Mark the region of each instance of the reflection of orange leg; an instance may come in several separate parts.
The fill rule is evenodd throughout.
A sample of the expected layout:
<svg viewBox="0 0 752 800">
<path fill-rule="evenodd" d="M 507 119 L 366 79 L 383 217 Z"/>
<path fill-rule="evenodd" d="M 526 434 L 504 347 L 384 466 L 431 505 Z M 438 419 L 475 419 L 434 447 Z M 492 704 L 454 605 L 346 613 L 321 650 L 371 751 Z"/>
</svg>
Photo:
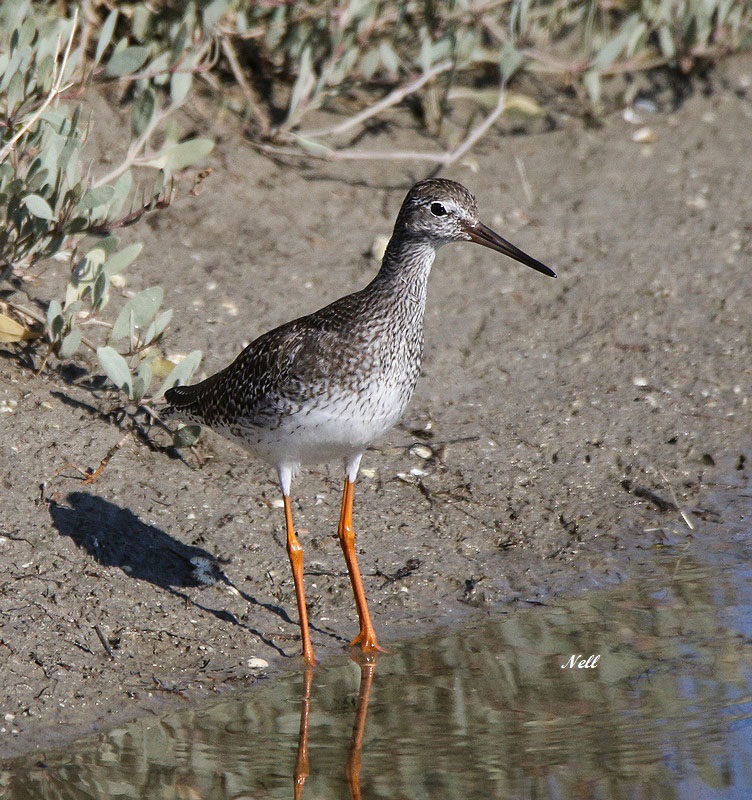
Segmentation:
<svg viewBox="0 0 752 800">
<path fill-rule="evenodd" d="M 346 478 L 344 487 L 342 507 L 338 530 L 339 539 L 345 558 L 354 594 L 360 625 L 359 635 L 351 642 L 351 646 L 359 644 L 364 652 L 383 651 L 378 644 L 375 632 L 370 618 L 355 550 L 355 534 L 352 523 L 352 513 L 354 490 L 354 482 Z"/>
<path fill-rule="evenodd" d="M 308 619 L 303 578 L 303 549 L 295 533 L 289 495 L 283 493 L 284 508 L 287 534 L 287 550 L 292 568 L 302 637 L 304 659 L 309 666 L 314 666 L 316 662 L 310 638 Z"/>
<path fill-rule="evenodd" d="M 300 800 L 305 782 L 310 773 L 308 754 L 308 736 L 311 692 L 313 673 L 312 668 L 306 668 L 304 674 L 304 683 L 297 754 L 294 773 L 294 800 Z"/>
<path fill-rule="evenodd" d="M 346 776 L 351 800 L 361 800 L 360 776 L 362 756 L 362 746 L 365 730 L 365 726 L 370 692 L 376 665 L 374 660 L 361 662 L 361 675 L 360 688 L 352 736 L 346 766 Z"/>
</svg>

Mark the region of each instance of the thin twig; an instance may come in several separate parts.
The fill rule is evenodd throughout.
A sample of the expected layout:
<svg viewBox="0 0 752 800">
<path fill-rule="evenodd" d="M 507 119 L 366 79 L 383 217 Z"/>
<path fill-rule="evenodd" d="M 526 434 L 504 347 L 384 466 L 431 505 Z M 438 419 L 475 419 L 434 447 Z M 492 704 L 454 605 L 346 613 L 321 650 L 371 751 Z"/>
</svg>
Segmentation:
<svg viewBox="0 0 752 800">
<path fill-rule="evenodd" d="M 502 86 L 499 93 L 499 97 L 496 106 L 481 124 L 476 127 L 465 139 L 461 144 L 446 154 L 446 159 L 442 163 L 446 166 L 455 162 L 465 155 L 488 131 L 504 111 L 506 96 L 504 86 Z"/>
<path fill-rule="evenodd" d="M 221 47 L 237 82 L 245 94 L 248 105 L 260 128 L 261 134 L 264 138 L 269 136 L 271 129 L 271 121 L 261 102 L 257 92 L 246 78 L 238 60 L 237 55 L 229 37 L 225 35 L 221 39 Z"/>
<path fill-rule="evenodd" d="M 659 474 L 665 483 L 672 497 L 674 504 L 680 515 L 690 530 L 694 530 L 695 527 L 689 513 L 684 510 L 681 506 L 672 485 L 666 476 L 661 470 Z"/>
<path fill-rule="evenodd" d="M 362 150 L 339 150 L 327 149 L 322 153 L 311 153 L 289 148 L 283 148 L 265 144 L 256 145 L 260 151 L 272 156 L 291 156 L 301 158 L 311 158 L 328 161 L 365 160 L 403 160 L 427 162 L 447 166 L 452 164 L 464 156 L 488 131 L 505 109 L 505 93 L 502 88 L 496 106 L 483 121 L 456 147 L 442 153 L 433 153 L 417 151 L 392 151 L 382 152 Z"/>
<path fill-rule="evenodd" d="M 515 158 L 515 162 L 527 201 L 531 206 L 533 203 L 533 197 L 531 188 L 522 159 L 516 156 Z"/>
<path fill-rule="evenodd" d="M 61 64 L 57 66 L 57 60 L 60 53 L 61 37 L 58 36 L 54 57 L 55 69 L 52 86 L 46 98 L 37 110 L 22 126 L 0 151 L 0 163 L 3 163 L 14 147 L 16 143 L 38 120 L 55 98 L 72 86 L 72 82 L 62 85 L 78 23 L 78 7 L 74 12 L 72 28 L 63 56 Z"/>
<path fill-rule="evenodd" d="M 354 116 L 337 125 L 326 128 L 299 132 L 298 135 L 304 138 L 317 138 L 327 136 L 336 136 L 362 124 L 367 120 L 388 108 L 401 102 L 404 98 L 417 91 L 426 83 L 438 75 L 451 69 L 455 63 L 449 60 L 445 60 L 435 65 L 416 80 L 402 87 L 395 89 L 380 101 Z"/>
<path fill-rule="evenodd" d="M 585 72 L 592 68 L 592 59 L 581 59 L 572 62 L 559 59 L 549 53 L 533 49 L 522 50 L 523 55 L 532 61 L 531 70 L 548 74 L 560 74 L 577 75 Z M 620 62 L 616 62 L 598 69 L 598 73 L 605 78 L 626 73 L 647 71 L 668 64 L 670 59 L 662 56 L 651 56 L 647 54 L 640 54 L 633 58 Z"/>
<path fill-rule="evenodd" d="M 134 165 L 139 159 L 140 152 L 144 149 L 157 126 L 162 123 L 167 116 L 180 106 L 177 105 L 169 107 L 154 115 L 145 129 L 136 141 L 132 143 L 124 160 L 119 165 L 104 176 L 92 182 L 92 187 L 97 188 L 103 185 L 108 185 L 117 179 Z"/>
<path fill-rule="evenodd" d="M 72 469 L 79 473 L 82 477 L 81 479 L 84 485 L 92 485 L 102 473 L 112 458 L 131 438 L 131 433 L 129 430 L 115 445 L 110 448 L 95 469 L 88 467 L 84 469 L 74 463 L 66 463 L 61 468 L 56 471 L 51 480 L 55 480 L 63 472 L 68 469 Z"/>
<path fill-rule="evenodd" d="M 113 661 L 115 660 L 115 656 L 110 646 L 99 625 L 94 624 L 94 629 L 105 651 L 109 658 Z"/>
</svg>

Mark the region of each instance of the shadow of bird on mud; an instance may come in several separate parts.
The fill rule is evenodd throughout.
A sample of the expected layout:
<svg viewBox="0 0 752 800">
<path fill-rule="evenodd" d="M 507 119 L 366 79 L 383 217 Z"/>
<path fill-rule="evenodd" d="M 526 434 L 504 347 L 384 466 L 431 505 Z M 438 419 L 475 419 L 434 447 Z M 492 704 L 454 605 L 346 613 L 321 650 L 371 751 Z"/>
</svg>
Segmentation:
<svg viewBox="0 0 752 800">
<path fill-rule="evenodd" d="M 248 603 L 270 611 L 289 623 L 294 624 L 283 608 L 270 604 L 264 603 L 237 588 L 223 572 L 214 556 L 202 548 L 186 545 L 155 526 L 144 523 L 132 512 L 87 492 L 72 492 L 67 495 L 65 505 L 53 501 L 50 505 L 50 513 L 54 525 L 61 535 L 70 537 L 76 545 L 86 550 L 102 565 L 119 567 L 130 577 L 148 582 L 179 597 L 188 603 L 222 620 L 244 628 L 282 655 L 287 654 L 258 630 L 241 621 L 229 611 L 206 606 L 184 593 L 181 589 L 212 585 L 221 582 L 234 588 Z"/>
</svg>

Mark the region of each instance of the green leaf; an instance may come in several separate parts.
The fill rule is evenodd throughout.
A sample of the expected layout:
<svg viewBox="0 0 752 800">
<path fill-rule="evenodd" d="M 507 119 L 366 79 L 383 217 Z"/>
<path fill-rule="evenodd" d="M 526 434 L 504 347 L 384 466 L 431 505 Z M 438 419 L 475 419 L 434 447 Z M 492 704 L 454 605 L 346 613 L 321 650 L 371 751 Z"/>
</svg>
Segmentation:
<svg viewBox="0 0 752 800">
<path fill-rule="evenodd" d="M 522 53 L 512 45 L 507 42 L 502 49 L 500 56 L 500 68 L 503 80 L 506 82 L 515 74 L 522 65 L 524 61 L 524 57 Z"/>
<path fill-rule="evenodd" d="M 132 399 L 139 403 L 146 393 L 152 380 L 152 363 L 154 359 L 154 355 L 147 355 L 141 363 L 137 373 L 137 376 L 134 382 L 133 387 Z"/>
<path fill-rule="evenodd" d="M 53 81 L 53 75 L 55 62 L 52 54 L 49 54 L 39 61 L 35 78 L 39 89 L 46 94 L 50 91 Z"/>
<path fill-rule="evenodd" d="M 332 154 L 333 149 L 317 141 L 299 136 L 297 136 L 296 139 L 297 144 L 306 152 L 314 156 L 319 156 L 326 157 Z"/>
<path fill-rule="evenodd" d="M 420 30 L 421 47 L 418 57 L 418 63 L 421 69 L 424 73 L 429 71 L 435 60 L 433 49 L 433 43 L 427 29 L 423 25 Z"/>
<path fill-rule="evenodd" d="M 139 368 L 138 373 L 138 378 L 142 380 L 147 388 L 151 382 L 152 378 L 152 372 L 151 359 L 147 358 L 142 361 L 142 362 Z"/>
<path fill-rule="evenodd" d="M 264 42 L 267 52 L 275 52 L 281 43 L 287 27 L 287 19 L 291 12 L 284 5 L 280 5 L 272 12 L 271 19 L 267 18 L 266 25 L 266 33 Z"/>
<path fill-rule="evenodd" d="M 167 377 L 161 387 L 158 396 L 162 396 L 167 389 L 179 384 L 184 384 L 188 382 L 201 361 L 202 353 L 200 350 L 194 350 L 189 353 L 184 360 L 173 369 Z"/>
<path fill-rule="evenodd" d="M 119 238 L 113 234 L 107 236 L 98 240 L 96 244 L 96 249 L 101 250 L 105 258 L 112 256 L 116 252 L 119 245 Z"/>
<path fill-rule="evenodd" d="M 110 256 L 104 264 L 104 271 L 109 278 L 119 273 L 129 265 L 138 255 L 143 247 L 143 243 L 134 243 L 127 246 L 118 252 Z"/>
<path fill-rule="evenodd" d="M 214 147 L 214 141 L 204 138 L 196 138 L 165 147 L 155 158 L 148 162 L 147 166 L 163 169 L 169 172 L 183 169 L 206 157 Z"/>
<path fill-rule="evenodd" d="M 217 25 L 228 9 L 228 4 L 227 0 L 214 0 L 206 6 L 203 11 L 203 16 L 204 30 L 210 32 Z"/>
<path fill-rule="evenodd" d="M 148 387 L 142 378 L 136 377 L 133 383 L 133 387 L 130 396 L 134 402 L 139 403 L 143 397 Z"/>
<path fill-rule="evenodd" d="M 109 379 L 120 389 L 126 392 L 130 397 L 132 390 L 132 377 L 126 361 L 114 348 L 107 346 L 97 348 L 97 355 L 100 365 Z"/>
<path fill-rule="evenodd" d="M 129 170 L 120 176 L 114 185 L 113 190 L 113 195 L 111 199 L 108 213 L 112 216 L 119 214 L 121 209 L 131 190 L 133 180 L 131 171 Z"/>
<path fill-rule="evenodd" d="M 106 75 L 112 77 L 119 77 L 132 74 L 138 71 L 144 64 L 149 54 L 149 48 L 144 46 L 130 46 L 116 51 L 110 59 L 105 70 Z"/>
<path fill-rule="evenodd" d="M 114 190 L 112 186 L 106 185 L 89 189 L 80 200 L 78 206 L 82 210 L 92 210 L 109 203 L 113 196 Z"/>
<path fill-rule="evenodd" d="M 162 334 L 171 320 L 173 312 L 170 308 L 160 314 L 158 314 L 154 320 L 149 326 L 143 338 L 145 344 L 151 344 Z"/>
<path fill-rule="evenodd" d="M 669 59 L 673 59 L 676 53 L 673 36 L 670 28 L 668 24 L 660 25 L 658 32 L 660 48 L 663 55 Z"/>
<path fill-rule="evenodd" d="M 64 322 L 62 305 L 57 299 L 52 299 L 49 304 L 46 315 L 46 320 L 49 337 L 54 341 L 58 339 L 64 328 Z"/>
<path fill-rule="evenodd" d="M 382 40 L 379 46 L 379 53 L 381 62 L 388 72 L 394 75 L 398 74 L 399 70 L 399 57 L 390 43 L 386 40 Z"/>
<path fill-rule="evenodd" d="M 64 171 L 68 172 L 68 166 L 71 159 L 77 151 L 79 146 L 77 139 L 73 137 L 69 137 L 66 141 L 59 154 L 57 160 L 57 167 L 58 171 Z"/>
<path fill-rule="evenodd" d="M 360 72 L 365 80 L 367 81 L 372 78 L 379 66 L 381 59 L 379 48 L 374 48 L 364 54 L 359 63 Z"/>
<path fill-rule="evenodd" d="M 113 9 L 110 13 L 102 26 L 95 51 L 94 66 L 98 65 L 105 50 L 110 43 L 114 30 L 118 15 L 117 9 Z"/>
<path fill-rule="evenodd" d="M 311 88 L 314 82 L 311 45 L 307 45 L 303 51 L 301 56 L 298 76 L 294 84 L 288 108 L 287 119 L 288 123 L 294 119 L 299 106 L 305 104 L 305 100 L 308 96 Z"/>
<path fill-rule="evenodd" d="M 187 26 L 184 21 L 179 27 L 171 46 L 169 66 L 173 67 L 179 62 L 183 55 L 186 47 L 188 32 Z"/>
<path fill-rule="evenodd" d="M 152 11 L 148 5 L 144 3 L 138 3 L 133 10 L 130 22 L 131 30 L 134 37 L 137 41 L 142 42 L 146 39 L 149 31 L 152 18 L 158 13 L 156 10 Z"/>
<path fill-rule="evenodd" d="M 24 198 L 23 203 L 31 214 L 38 218 L 48 220 L 54 220 L 55 216 L 53 211 L 48 202 L 40 196 L 35 194 L 30 194 Z"/>
<path fill-rule="evenodd" d="M 173 446 L 178 449 L 192 446 L 198 441 L 202 426 L 194 424 L 189 424 L 178 428 L 173 434 Z"/>
<path fill-rule="evenodd" d="M 163 86 L 170 80 L 169 65 L 169 53 L 165 51 L 152 60 L 146 67 L 146 71 L 153 74 L 152 81 L 156 86 Z"/>
<path fill-rule="evenodd" d="M 96 312 L 100 311 L 106 304 L 109 298 L 108 292 L 109 286 L 109 279 L 102 268 L 96 275 L 92 292 L 92 310 Z"/>
<path fill-rule="evenodd" d="M 73 356 L 79 348 L 82 340 L 82 331 L 79 325 L 71 328 L 70 332 L 63 338 L 59 351 L 59 356 L 62 358 L 69 358 Z"/>
<path fill-rule="evenodd" d="M 611 65 L 622 52 L 633 33 L 635 29 L 640 23 L 638 14 L 632 14 L 623 24 L 618 33 L 604 45 L 592 61 L 591 68 L 597 70 L 603 69 Z"/>
<path fill-rule="evenodd" d="M 129 300 L 120 311 L 112 330 L 110 340 L 115 341 L 130 336 L 132 326 L 139 329 L 148 325 L 154 318 L 163 300 L 163 287 L 156 286 L 144 290 Z"/>
<path fill-rule="evenodd" d="M 173 106 L 181 105 L 191 88 L 193 80 L 192 72 L 186 71 L 181 72 L 176 72 L 171 76 L 170 89 L 170 99 Z"/>
<path fill-rule="evenodd" d="M 154 91 L 151 87 L 147 87 L 140 95 L 133 107 L 131 125 L 134 137 L 137 138 L 149 127 L 154 117 L 156 109 L 156 96 Z"/>
<path fill-rule="evenodd" d="M 601 95 L 601 85 L 600 74 L 595 70 L 588 70 L 583 76 L 583 84 L 588 95 L 592 103 L 597 106 L 599 104 Z"/>
</svg>

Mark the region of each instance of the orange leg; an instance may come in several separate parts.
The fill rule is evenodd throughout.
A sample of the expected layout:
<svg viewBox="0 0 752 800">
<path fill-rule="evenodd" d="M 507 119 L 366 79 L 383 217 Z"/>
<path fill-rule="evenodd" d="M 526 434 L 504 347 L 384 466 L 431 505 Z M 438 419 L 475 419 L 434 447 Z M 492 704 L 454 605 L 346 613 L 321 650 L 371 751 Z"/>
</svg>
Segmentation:
<svg viewBox="0 0 752 800">
<path fill-rule="evenodd" d="M 301 800 L 305 782 L 310 773 L 308 751 L 309 720 L 313 672 L 313 668 L 307 667 L 304 673 L 304 683 L 297 755 L 293 778 L 294 782 L 294 800 Z"/>
<path fill-rule="evenodd" d="M 292 569 L 299 615 L 299 619 L 302 637 L 304 659 L 308 665 L 314 666 L 316 662 L 310 638 L 308 619 L 303 578 L 303 549 L 295 533 L 289 495 L 283 494 L 284 509 L 287 533 L 287 550 Z"/>
<path fill-rule="evenodd" d="M 359 635 L 351 642 L 351 646 L 359 644 L 364 652 L 384 651 L 378 644 L 375 632 L 370 618 L 355 550 L 355 534 L 352 523 L 352 513 L 354 490 L 354 483 L 346 478 L 344 488 L 342 505 L 338 531 L 339 539 L 345 558 L 354 594 L 360 625 Z"/>
<path fill-rule="evenodd" d="M 371 687 L 376 666 L 375 660 L 367 662 L 365 661 L 360 664 L 361 673 L 359 694 L 352 734 L 345 770 L 351 800 L 361 800 L 361 783 L 360 778 L 362 754 L 362 748 Z"/>
</svg>

